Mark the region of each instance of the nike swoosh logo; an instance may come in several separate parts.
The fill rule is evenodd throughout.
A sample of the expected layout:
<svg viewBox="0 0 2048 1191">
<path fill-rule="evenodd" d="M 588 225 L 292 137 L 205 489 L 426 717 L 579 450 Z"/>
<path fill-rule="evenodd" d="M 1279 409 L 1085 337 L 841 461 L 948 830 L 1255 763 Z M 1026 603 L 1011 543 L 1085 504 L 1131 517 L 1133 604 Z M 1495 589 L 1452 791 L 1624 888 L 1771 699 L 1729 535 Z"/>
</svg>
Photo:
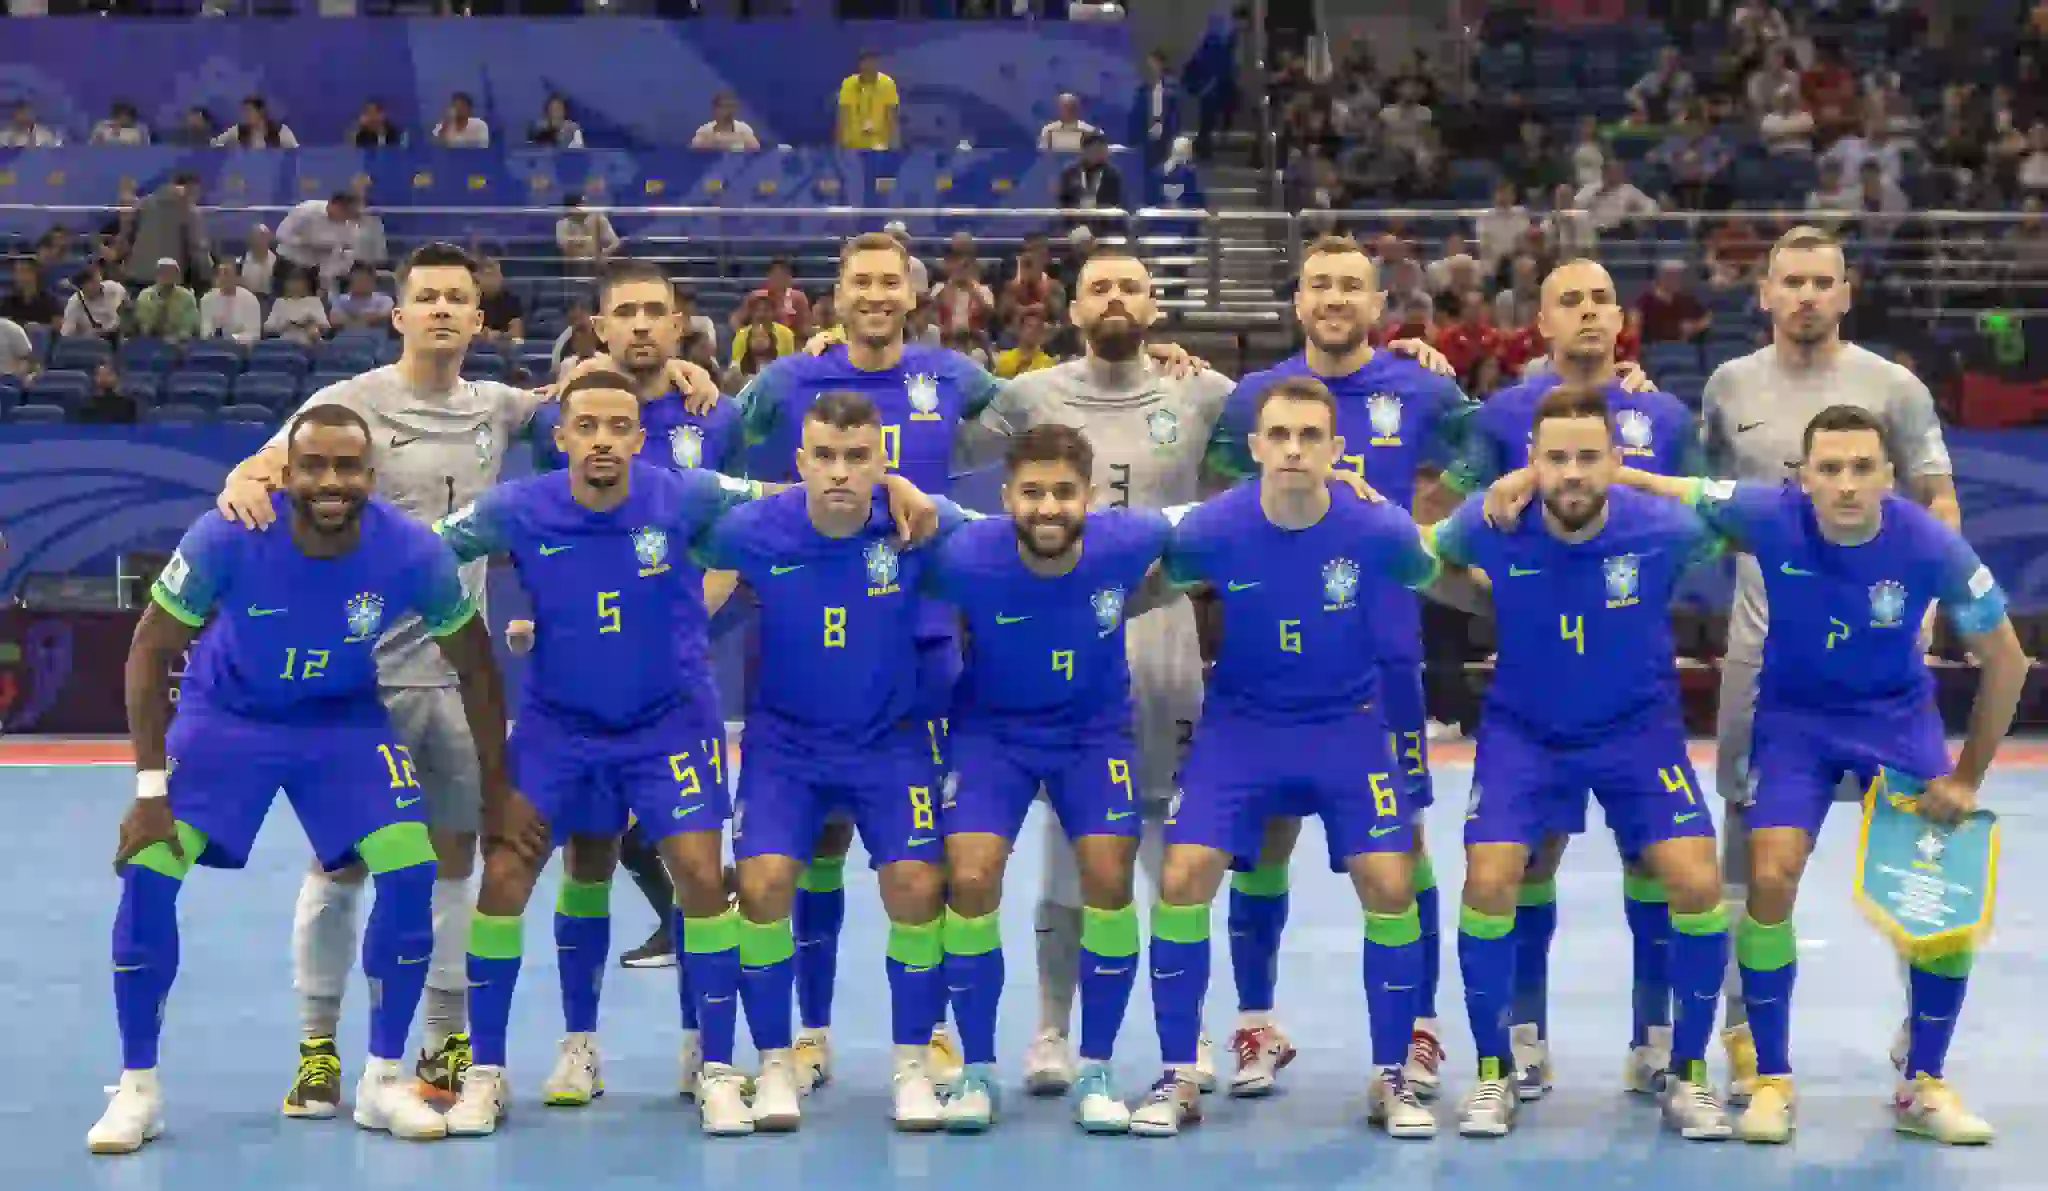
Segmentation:
<svg viewBox="0 0 2048 1191">
<path fill-rule="evenodd" d="M 1402 829 L 1398 826 L 1373 827 L 1369 833 L 1370 837 L 1377 839 Z"/>
<path fill-rule="evenodd" d="M 1541 568 L 1524 568 L 1510 564 L 1509 573 L 1510 577 L 1525 577 L 1541 574 Z"/>
<path fill-rule="evenodd" d="M 1154 979 L 1170 979 L 1184 975 L 1185 970 L 1176 970 L 1169 972 L 1154 972 Z"/>
<path fill-rule="evenodd" d="M 556 546 L 540 545 L 539 550 L 540 554 L 544 557 L 550 556 L 571 549 L 571 546 Z"/>
<path fill-rule="evenodd" d="M 995 618 L 997 625 L 1002 626 L 1011 625 L 1024 622 L 1032 619 L 1028 616 L 1006 616 L 999 613 Z"/>
<path fill-rule="evenodd" d="M 1113 977 L 1127 974 L 1132 970 L 1128 967 L 1118 968 L 1113 969 L 1098 967 L 1093 971 L 1096 975 Z"/>
<path fill-rule="evenodd" d="M 704 1003 L 714 1005 L 729 1003 L 733 998 L 729 996 L 727 997 L 706 997 Z"/>
<path fill-rule="evenodd" d="M 397 806 L 401 809 L 407 808 L 422 801 L 423 796 L 416 796 L 410 799 L 401 799 L 397 800 Z"/>
<path fill-rule="evenodd" d="M 140 971 L 144 970 L 147 965 L 116 965 L 113 969 L 115 973 L 124 973 Z"/>
<path fill-rule="evenodd" d="M 922 837 L 920 838 L 914 838 L 908 841 L 908 847 L 915 848 L 934 842 L 936 837 Z"/>
<path fill-rule="evenodd" d="M 1384 991 L 1411 991 L 1416 986 L 1406 985 L 1388 985 L 1384 986 Z"/>
<path fill-rule="evenodd" d="M 405 437 L 402 438 L 394 435 L 389 442 L 390 449 L 397 449 L 402 447 L 419 441 L 419 436 Z"/>
<path fill-rule="evenodd" d="M 248 615 L 253 618 L 258 618 L 281 614 L 288 610 L 284 608 L 260 608 L 251 606 L 247 610 Z"/>
<path fill-rule="evenodd" d="M 779 577 L 803 569 L 804 563 L 790 566 L 771 566 L 771 575 Z"/>
<path fill-rule="evenodd" d="M 408 958 L 402 957 L 397 961 L 400 965 L 409 966 L 427 963 L 430 957 L 425 956 L 414 958 Z"/>
<path fill-rule="evenodd" d="M 703 809 L 703 803 L 686 807 L 677 807 L 672 809 L 672 817 L 679 820 L 699 810 Z"/>
<path fill-rule="evenodd" d="M 1782 574 L 1794 577 L 1812 577 L 1814 572 L 1792 566 L 1790 563 L 1783 563 L 1780 568 Z"/>
<path fill-rule="evenodd" d="M 1226 584 L 1227 591 L 1232 592 L 1238 592 L 1251 589 L 1259 586 L 1261 581 L 1255 581 L 1242 583 L 1235 581 L 1231 581 Z"/>
<path fill-rule="evenodd" d="M 1745 433 L 1761 427 L 1765 423 L 1761 421 L 1756 422 L 1742 423 L 1738 423 L 1737 428 L 1738 433 Z"/>
<path fill-rule="evenodd" d="M 1107 816 L 1107 820 L 1111 822 L 1115 822 L 1129 817 L 1136 812 L 1126 810 L 1121 812 L 1108 812 Z"/>
<path fill-rule="evenodd" d="M 915 966 L 909 965 L 904 965 L 904 972 L 911 974 L 919 974 L 928 973 L 936 970 L 936 965 Z"/>
<path fill-rule="evenodd" d="M 1695 811 L 1686 813 L 1675 815 L 1672 821 L 1676 824 L 1684 824 L 1698 817 L 1701 812 Z"/>
</svg>

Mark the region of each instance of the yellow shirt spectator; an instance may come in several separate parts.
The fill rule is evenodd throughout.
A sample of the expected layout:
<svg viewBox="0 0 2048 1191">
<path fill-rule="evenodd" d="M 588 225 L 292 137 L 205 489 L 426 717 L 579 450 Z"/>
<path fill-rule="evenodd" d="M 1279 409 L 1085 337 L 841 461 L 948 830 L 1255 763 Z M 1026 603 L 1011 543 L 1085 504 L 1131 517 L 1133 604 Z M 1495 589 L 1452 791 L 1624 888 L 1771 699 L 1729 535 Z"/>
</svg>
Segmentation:
<svg viewBox="0 0 2048 1191">
<path fill-rule="evenodd" d="M 745 360 L 748 341 L 754 326 L 763 325 L 767 326 L 773 339 L 776 357 L 794 354 L 796 347 L 794 334 L 788 327 L 778 323 L 744 325 L 736 330 L 732 342 L 731 366 L 738 369 Z"/>
<path fill-rule="evenodd" d="M 1020 375 L 1054 366 L 1056 360 L 1040 349 L 1009 348 L 997 354 L 993 363 L 993 372 L 1000 379 L 1011 379 Z"/>
<path fill-rule="evenodd" d="M 852 150 L 888 150 L 897 146 L 898 88 L 891 77 L 876 70 L 870 56 L 863 54 L 860 71 L 842 81 L 838 99 L 838 144 L 840 148 Z"/>
</svg>

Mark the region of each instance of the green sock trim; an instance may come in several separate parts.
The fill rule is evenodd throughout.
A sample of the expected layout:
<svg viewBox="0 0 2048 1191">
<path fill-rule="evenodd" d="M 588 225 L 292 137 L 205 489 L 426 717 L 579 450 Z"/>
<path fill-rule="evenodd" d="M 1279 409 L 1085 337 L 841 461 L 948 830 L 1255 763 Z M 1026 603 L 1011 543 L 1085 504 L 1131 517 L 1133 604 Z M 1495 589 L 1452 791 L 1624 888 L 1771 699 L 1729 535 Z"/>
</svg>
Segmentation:
<svg viewBox="0 0 2048 1191">
<path fill-rule="evenodd" d="M 1140 944 L 1138 915 L 1134 904 L 1112 910 L 1084 907 L 1082 911 L 1081 945 L 1086 950 L 1104 958 L 1122 958 L 1136 956 Z"/>
<path fill-rule="evenodd" d="M 787 917 L 768 923 L 757 923 L 741 917 L 738 922 L 738 946 L 742 967 L 763 968 L 791 959 L 796 951 L 791 920 Z"/>
<path fill-rule="evenodd" d="M 1535 906 L 1555 903 L 1557 896 L 1556 882 L 1553 880 L 1525 883 L 1519 886 L 1517 896 L 1517 906 Z"/>
<path fill-rule="evenodd" d="M 187 876 L 204 850 L 207 842 L 205 835 L 182 821 L 176 821 L 174 827 L 184 858 L 178 859 L 167 843 L 151 844 L 130 859 L 131 864 L 180 881 Z"/>
<path fill-rule="evenodd" d="M 1414 867 L 1413 886 L 1417 893 L 1437 887 L 1437 881 L 1431 858 L 1425 854 L 1417 860 Z"/>
<path fill-rule="evenodd" d="M 1746 916 L 1735 931 L 1735 950 L 1740 966 L 1759 971 L 1774 971 L 1792 965 L 1796 958 L 1796 935 L 1791 921 L 1766 925 Z"/>
<path fill-rule="evenodd" d="M 1974 953 L 1968 949 L 1951 954 L 1935 957 L 1913 959 L 1909 962 L 1913 968 L 1947 978 L 1960 980 L 1968 977 L 1973 967 Z"/>
<path fill-rule="evenodd" d="M 1672 927 L 1676 932 L 1696 937 L 1725 933 L 1730 928 L 1726 906 L 1717 905 L 1706 911 L 1695 913 L 1670 912 L 1670 920 Z"/>
<path fill-rule="evenodd" d="M 1412 904 L 1403 911 L 1395 914 L 1384 914 L 1367 911 L 1364 916 L 1364 934 L 1368 943 L 1386 946 L 1402 946 L 1419 941 L 1421 932 L 1418 908 Z"/>
<path fill-rule="evenodd" d="M 1152 933 L 1155 938 L 1168 942 L 1191 944 L 1207 942 L 1210 936 L 1211 910 L 1208 905 L 1175 905 L 1163 902 L 1154 904 L 1152 915 Z"/>
<path fill-rule="evenodd" d="M 518 959 L 523 952 L 523 919 L 518 916 L 502 916 L 478 912 L 472 915 L 468 948 L 469 954 L 486 959 Z"/>
<path fill-rule="evenodd" d="M 1288 864 L 1260 865 L 1249 871 L 1232 873 L 1231 886 L 1234 892 L 1249 896 L 1274 898 L 1288 894 L 1290 869 Z"/>
<path fill-rule="evenodd" d="M 1478 939 L 1493 940 L 1507 936 L 1512 930 L 1515 922 L 1515 913 L 1511 911 L 1505 915 L 1495 915 L 1460 905 L 1459 933 Z"/>
<path fill-rule="evenodd" d="M 426 824 L 419 822 L 406 822 L 382 827 L 356 843 L 355 850 L 371 874 L 381 874 L 436 861 L 437 857 Z"/>
<path fill-rule="evenodd" d="M 611 881 L 587 882 L 565 877 L 559 887 L 556 912 L 564 916 L 580 918 L 600 918 L 610 916 Z"/>
<path fill-rule="evenodd" d="M 715 954 L 739 949 L 741 935 L 739 914 L 729 909 L 715 916 L 699 918 L 685 917 L 683 925 L 683 943 L 685 952 L 691 954 Z"/>
<path fill-rule="evenodd" d="M 1668 903 L 1668 895 L 1661 882 L 1652 877 L 1642 876 L 1624 873 L 1623 890 L 1625 899 L 1641 903 L 1662 904 Z"/>
<path fill-rule="evenodd" d="M 925 969 L 937 967 L 942 963 L 945 955 L 944 929 L 947 919 L 943 916 L 921 924 L 890 923 L 886 951 L 887 957 L 907 967 Z"/>
<path fill-rule="evenodd" d="M 803 891 L 815 893 L 839 892 L 844 888 L 846 857 L 816 858 L 800 872 L 796 887 Z"/>
<path fill-rule="evenodd" d="M 963 916 L 948 907 L 944 914 L 942 933 L 943 947 L 945 955 L 974 956 L 989 954 L 1000 950 L 1000 916 L 995 912 L 975 917 Z"/>
</svg>

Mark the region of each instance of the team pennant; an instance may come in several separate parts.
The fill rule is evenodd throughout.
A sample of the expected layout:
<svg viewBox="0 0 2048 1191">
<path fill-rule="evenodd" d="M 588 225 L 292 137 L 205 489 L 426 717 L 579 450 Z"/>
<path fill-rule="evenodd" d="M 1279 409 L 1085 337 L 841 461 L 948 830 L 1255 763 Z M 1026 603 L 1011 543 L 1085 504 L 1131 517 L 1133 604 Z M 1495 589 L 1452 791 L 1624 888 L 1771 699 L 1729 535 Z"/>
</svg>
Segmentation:
<svg viewBox="0 0 2048 1191">
<path fill-rule="evenodd" d="M 1854 892 L 1858 905 L 1909 959 L 1930 960 L 1974 949 L 1991 928 L 2000 848 L 1997 816 L 1980 808 L 1952 827 L 1921 818 L 1916 802 L 1925 783 L 1886 769 L 1866 792 L 1857 854 Z"/>
</svg>

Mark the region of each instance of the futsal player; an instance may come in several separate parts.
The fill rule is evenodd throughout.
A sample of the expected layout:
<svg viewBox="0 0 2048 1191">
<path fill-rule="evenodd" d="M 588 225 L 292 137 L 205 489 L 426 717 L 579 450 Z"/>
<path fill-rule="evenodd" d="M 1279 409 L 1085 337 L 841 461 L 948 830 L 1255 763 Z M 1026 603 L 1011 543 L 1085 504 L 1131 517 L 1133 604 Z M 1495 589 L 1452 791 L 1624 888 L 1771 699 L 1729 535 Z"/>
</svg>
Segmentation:
<svg viewBox="0 0 2048 1191">
<path fill-rule="evenodd" d="M 412 615 L 454 671 L 494 823 L 510 793 L 503 766 L 504 717 L 501 687 L 488 636 L 444 546 L 396 507 L 372 496 L 371 434 L 360 414 L 329 404 L 298 414 L 287 431 L 288 464 L 271 512 L 284 521 L 266 534 L 247 533 L 209 511 L 190 529 L 155 584 L 129 653 L 126 696 L 137 767 L 137 796 L 122 823 L 115 867 L 123 888 L 113 934 L 114 994 L 125 1068 L 111 1102 L 87 1138 L 94 1153 L 131 1153 L 165 1129 L 157 1065 L 164 1010 L 179 962 L 178 894 L 193 865 L 242 868 L 278 788 L 283 787 L 320 863 L 329 868 L 360 862 L 377 886 L 363 953 L 371 990 L 369 1057 L 355 1093 L 356 1123 L 408 1139 L 439 1139 L 446 1128 L 403 1067 L 411 1024 L 428 974 L 436 864 L 414 763 L 378 702 L 373 649 L 387 623 Z M 170 667 L 190 646 L 192 650 L 174 720 L 169 699 Z"/>
<path fill-rule="evenodd" d="M 1267 818 L 1315 814 L 1322 817 L 1333 871 L 1347 872 L 1364 908 L 1366 997 L 1371 1027 L 1369 1119 L 1399 1137 L 1433 1137 L 1436 1123 L 1402 1073 L 1422 970 L 1411 852 L 1414 821 L 1379 711 L 1376 628 L 1370 615 L 1387 583 L 1438 591 L 1438 569 L 1406 513 L 1330 488 L 1334 464 L 1349 448 L 1337 428 L 1337 403 L 1320 380 L 1297 376 L 1268 387 L 1259 398 L 1251 447 L 1261 475 L 1190 511 L 1177 528 L 1164 565 L 1176 585 L 1205 585 L 1220 598 L 1223 635 L 1204 710 L 1169 820 L 1161 900 L 1154 908 L 1150 956 L 1153 1006 L 1166 1071 L 1131 1117 L 1132 1133 L 1170 1137 L 1202 1116 L 1192 1069 L 1209 969 L 1210 905 L 1228 868 L 1255 862 Z"/>
<path fill-rule="evenodd" d="M 1690 761 L 1678 695 L 1669 614 L 1672 592 L 1691 565 L 1719 556 L 1719 538 L 1691 509 L 1611 484 L 1622 461 L 1607 396 L 1590 385 L 1553 388 L 1537 405 L 1528 465 L 1542 505 L 1505 529 L 1489 526 L 1479 497 L 1430 531 L 1434 551 L 1445 564 L 1483 570 L 1490 577 L 1500 647 L 1482 718 L 1465 833 L 1467 861 L 1459 930 L 1459 956 L 1478 1065 L 1478 1080 L 1462 1102 L 1460 1132 L 1471 1137 L 1507 1134 L 1517 1105 L 1509 1025 L 1514 979 L 1517 894 L 1530 853 L 1557 818 L 1550 801 L 1597 796 L 1622 848 L 1669 894 L 1669 962 L 1677 1002 L 1669 1071 L 1663 1081 L 1663 1118 L 1688 1140 L 1720 1140 L 1731 1133 L 1727 1116 L 1714 1094 L 1704 1064 L 1729 945 L 1712 824 Z"/>
</svg>

